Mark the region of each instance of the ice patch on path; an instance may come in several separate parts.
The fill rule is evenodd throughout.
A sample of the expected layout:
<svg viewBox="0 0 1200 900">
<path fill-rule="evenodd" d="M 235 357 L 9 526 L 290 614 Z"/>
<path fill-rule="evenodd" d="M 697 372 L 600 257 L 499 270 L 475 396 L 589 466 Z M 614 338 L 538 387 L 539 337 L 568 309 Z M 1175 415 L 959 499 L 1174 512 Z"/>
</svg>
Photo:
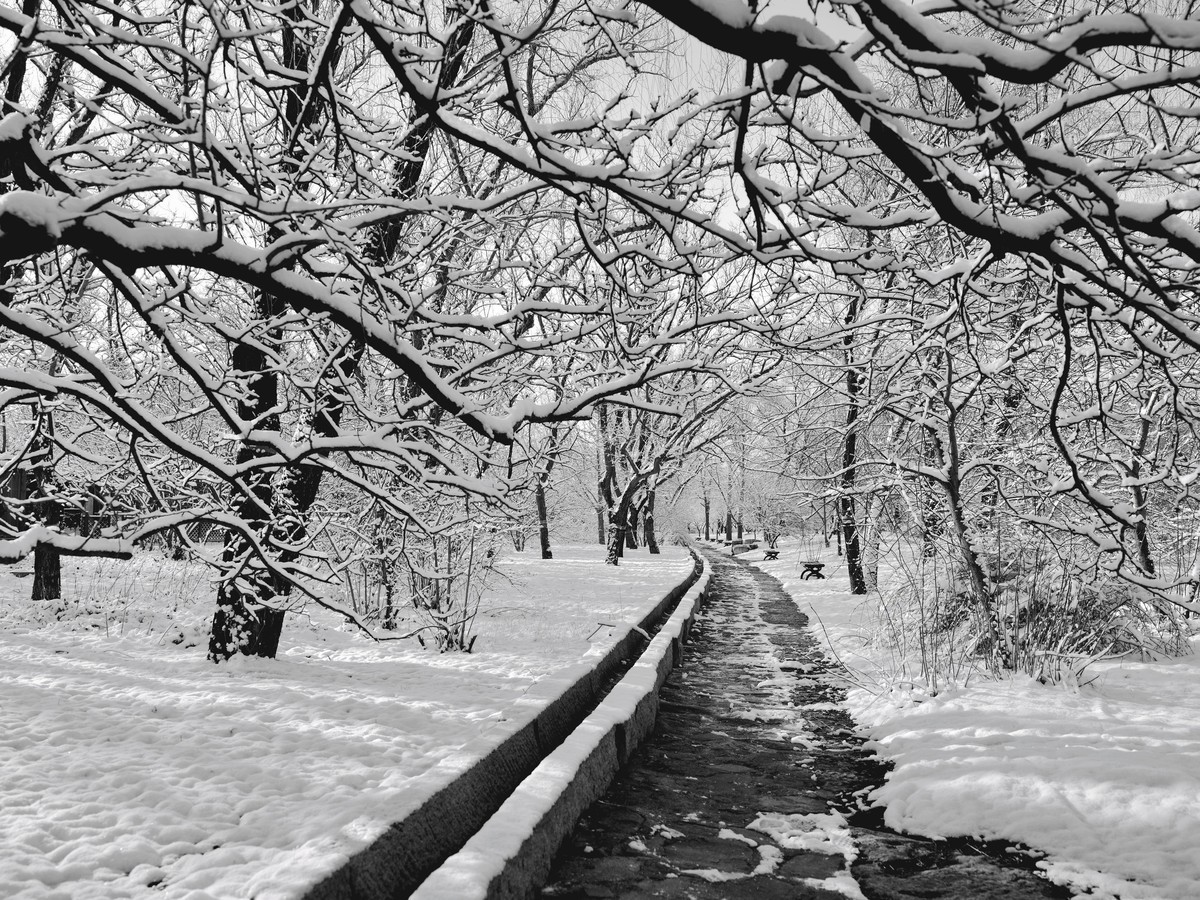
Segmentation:
<svg viewBox="0 0 1200 900">
<path fill-rule="evenodd" d="M 721 828 L 717 836 L 721 839 L 737 841 L 747 844 L 752 847 L 757 847 L 759 843 L 728 828 Z"/>
<path fill-rule="evenodd" d="M 783 862 L 783 855 L 780 849 L 772 845 L 760 845 L 757 849 L 760 855 L 760 863 L 750 875 L 754 876 L 763 875 L 773 875 Z"/>
<path fill-rule="evenodd" d="M 857 850 L 843 816 L 836 812 L 820 814 L 761 814 L 748 828 L 765 833 L 783 848 L 821 853 L 827 855 L 842 855 L 848 863 L 857 858 Z"/>
<path fill-rule="evenodd" d="M 765 833 L 781 846 L 788 849 L 819 853 L 831 856 L 841 855 L 845 860 L 846 868 L 825 879 L 804 879 L 804 883 L 810 886 L 842 894 L 852 900 L 866 900 L 857 882 L 849 871 L 848 866 L 857 857 L 858 853 L 845 818 L 836 811 L 822 814 L 761 814 L 748 828 Z"/>
<path fill-rule="evenodd" d="M 856 880 L 848 870 L 843 870 L 826 879 L 804 879 L 804 883 L 810 886 L 832 892 L 839 893 L 853 900 L 867 900 Z"/>
<path fill-rule="evenodd" d="M 702 879 L 711 883 L 721 883 L 745 880 L 760 876 L 770 876 L 775 874 L 783 861 L 783 854 L 779 848 L 769 845 L 756 846 L 760 859 L 754 870 L 749 873 L 737 873 L 727 872 L 712 868 L 702 869 L 682 870 L 681 873 Z M 740 836 L 734 836 L 741 840 L 753 843 Z M 722 833 L 722 837 L 729 839 L 726 835 Z"/>
<path fill-rule="evenodd" d="M 722 883 L 732 881 L 744 880 L 750 876 L 743 873 L 736 873 L 724 872 L 717 869 L 710 868 L 708 869 L 703 869 L 681 870 L 681 874 L 699 878 L 710 883 Z"/>
</svg>

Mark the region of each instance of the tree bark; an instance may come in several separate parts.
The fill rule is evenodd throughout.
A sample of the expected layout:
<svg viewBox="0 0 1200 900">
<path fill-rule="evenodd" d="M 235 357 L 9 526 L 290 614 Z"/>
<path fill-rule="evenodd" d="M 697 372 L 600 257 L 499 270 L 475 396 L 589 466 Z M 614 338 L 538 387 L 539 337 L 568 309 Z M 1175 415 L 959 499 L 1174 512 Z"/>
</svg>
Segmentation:
<svg viewBox="0 0 1200 900">
<path fill-rule="evenodd" d="M 229 573 L 218 586 L 216 607 L 210 629 L 208 658 L 216 663 L 236 655 L 275 657 L 285 616 L 275 605 L 279 596 L 286 595 L 287 587 L 270 572 L 242 533 L 230 531 L 225 540 L 223 559 Z M 247 397 L 238 402 L 239 417 L 264 431 L 279 431 L 278 399 L 279 379 L 271 367 L 264 347 L 274 344 L 271 322 L 282 312 L 282 304 L 270 295 L 260 293 L 256 299 L 256 312 L 259 319 L 267 324 L 267 334 L 255 342 L 241 342 L 235 347 L 232 360 L 233 368 L 247 376 Z M 247 478 L 246 491 L 237 501 L 235 508 L 238 516 L 262 543 L 269 545 L 274 536 L 270 534 L 277 499 L 268 472 L 258 469 Z M 241 469 L 271 451 L 248 441 L 241 445 L 234 459 Z"/>
<path fill-rule="evenodd" d="M 625 533 L 627 522 L 623 509 L 619 506 L 610 513 L 607 540 L 606 565 L 618 565 L 620 560 L 624 556 L 625 542 Z"/>
<path fill-rule="evenodd" d="M 39 544 L 34 549 L 34 568 L 32 598 L 35 602 L 61 599 L 61 563 L 59 550 L 55 547 Z"/>
<path fill-rule="evenodd" d="M 548 515 L 544 484 L 539 477 L 535 484 L 535 500 L 538 514 L 540 547 L 542 559 L 552 559 L 553 555 L 551 547 L 548 523 Z"/>
<path fill-rule="evenodd" d="M 39 399 L 36 412 L 35 435 L 30 445 L 28 497 L 36 501 L 35 518 L 40 524 L 50 527 L 59 526 L 61 519 L 61 505 L 54 495 L 54 472 L 53 465 L 54 411 Z M 31 596 L 34 602 L 61 599 L 61 567 L 60 552 L 54 547 L 38 544 L 34 551 L 34 577 Z M 50 371 L 53 376 L 58 369 L 56 358 L 51 364 Z"/>
<path fill-rule="evenodd" d="M 1143 415 L 1140 424 L 1139 442 L 1132 456 L 1128 471 L 1132 485 L 1131 489 L 1137 521 L 1134 526 L 1134 533 L 1140 567 L 1147 574 L 1152 576 L 1157 574 L 1149 538 L 1149 533 L 1146 507 L 1148 500 L 1145 486 L 1141 481 L 1142 468 L 1141 461 L 1147 447 L 1151 424 L 1148 411 L 1153 404 L 1153 398 L 1146 404 L 1147 414 Z"/>
<path fill-rule="evenodd" d="M 661 553 L 655 532 L 655 497 L 656 493 L 654 489 L 648 489 L 646 503 L 643 516 L 644 536 L 644 542 L 651 555 L 657 555 Z"/>
<path fill-rule="evenodd" d="M 609 515 L 606 563 L 610 565 L 617 565 L 624 554 L 627 532 L 629 528 L 630 514 L 634 499 L 644 484 L 646 476 L 638 475 L 631 479 Z"/>
<path fill-rule="evenodd" d="M 871 495 L 868 506 L 866 521 L 866 537 L 863 550 L 863 570 L 865 587 L 869 591 L 878 591 L 881 537 L 882 511 L 886 506 L 887 498 L 876 493 Z"/>
<path fill-rule="evenodd" d="M 867 594 L 867 586 L 863 570 L 861 547 L 854 492 L 856 485 L 858 426 L 862 387 L 860 373 L 854 359 L 853 334 L 849 329 L 844 339 L 846 360 L 845 385 L 847 400 L 841 474 L 840 478 L 838 504 L 842 539 L 849 578 L 851 594 L 858 595 Z M 859 317 L 861 295 L 854 294 L 845 318 L 847 325 L 853 325 Z"/>
</svg>

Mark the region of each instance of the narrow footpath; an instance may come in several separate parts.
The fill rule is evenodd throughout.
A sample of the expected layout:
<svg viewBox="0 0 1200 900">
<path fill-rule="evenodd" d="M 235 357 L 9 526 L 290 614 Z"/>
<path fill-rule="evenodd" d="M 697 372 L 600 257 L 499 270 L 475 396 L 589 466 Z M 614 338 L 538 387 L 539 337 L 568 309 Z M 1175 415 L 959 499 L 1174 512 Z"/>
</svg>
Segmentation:
<svg viewBox="0 0 1200 900">
<path fill-rule="evenodd" d="M 885 777 L 887 768 L 865 750 L 841 704 L 842 692 L 828 673 L 832 666 L 807 628 L 807 621 L 774 578 L 729 556 L 706 552 L 713 569 L 709 603 L 697 622 L 683 660 L 664 687 L 657 728 L 605 796 L 588 810 L 561 851 L 542 894 L 545 898 L 692 898 L 696 900 L 808 900 L 954 898 L 965 900 L 1038 900 L 1071 896 L 1037 876 L 1028 856 L 964 841 L 932 841 L 898 834 L 883 827 L 879 812 L 862 810 L 862 798 Z"/>
</svg>

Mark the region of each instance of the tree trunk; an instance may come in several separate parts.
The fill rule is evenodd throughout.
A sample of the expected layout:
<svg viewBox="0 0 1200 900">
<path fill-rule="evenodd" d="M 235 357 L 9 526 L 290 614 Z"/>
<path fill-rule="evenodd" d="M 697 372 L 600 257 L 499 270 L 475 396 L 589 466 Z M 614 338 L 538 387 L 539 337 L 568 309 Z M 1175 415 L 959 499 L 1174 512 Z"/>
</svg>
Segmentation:
<svg viewBox="0 0 1200 900">
<path fill-rule="evenodd" d="M 60 553 L 57 548 L 39 543 L 34 549 L 34 568 L 32 598 L 34 602 L 56 600 L 61 599 L 61 568 Z"/>
<path fill-rule="evenodd" d="M 625 521 L 615 513 L 610 518 L 607 542 L 606 564 L 617 566 L 624 554 L 625 540 Z"/>
<path fill-rule="evenodd" d="M 732 512 L 726 511 L 725 524 L 726 541 L 732 544 L 733 538 L 733 516 Z"/>
<path fill-rule="evenodd" d="M 626 487 L 616 505 L 609 515 L 606 564 L 617 565 L 623 556 L 626 542 L 626 533 L 629 527 L 630 513 L 634 498 L 640 489 L 642 481 L 636 476 Z"/>
<path fill-rule="evenodd" d="M 544 484 L 540 476 L 535 483 L 535 500 L 538 514 L 540 547 L 542 559 L 552 559 L 553 555 L 550 543 L 550 537 L 548 523 L 548 515 Z"/>
<path fill-rule="evenodd" d="M 644 536 L 644 542 L 652 555 L 660 554 L 660 550 L 655 533 L 655 520 L 654 516 L 655 504 L 655 491 L 652 489 L 647 492 L 646 504 L 643 516 Z"/>
<path fill-rule="evenodd" d="M 862 565 L 862 556 L 854 492 L 856 487 L 858 422 L 862 381 L 853 353 L 853 331 L 848 331 L 844 340 L 846 360 L 845 382 L 847 399 L 844 440 L 838 502 L 842 538 L 850 585 L 851 594 L 860 595 L 868 593 Z M 846 325 L 852 325 L 858 319 L 860 297 L 855 295 L 846 316 Z"/>
<path fill-rule="evenodd" d="M 222 556 L 229 572 L 218 586 L 217 605 L 210 629 L 208 657 L 216 663 L 237 654 L 274 657 L 283 623 L 283 612 L 274 607 L 277 595 L 286 592 L 286 585 L 277 583 L 244 533 L 228 531 Z M 275 296 L 259 293 L 256 299 L 256 318 L 263 323 L 262 333 L 253 341 L 243 341 L 235 346 L 231 360 L 233 369 L 246 377 L 246 394 L 238 403 L 238 417 L 265 432 L 278 432 L 280 423 L 278 410 L 279 380 L 264 348 L 278 344 L 275 322 L 284 306 Z M 244 493 L 235 501 L 236 516 L 250 528 L 260 543 L 267 546 L 273 543 L 271 531 L 278 499 L 268 472 L 258 468 L 247 475 Z M 243 470 L 257 459 L 272 452 L 270 447 L 246 441 L 239 448 L 234 462 Z"/>
<path fill-rule="evenodd" d="M 240 592 L 237 588 L 223 585 L 219 593 L 218 607 L 211 625 L 208 656 L 211 660 L 228 659 L 235 655 L 251 655 L 273 659 L 276 655 L 284 621 L 284 610 L 264 605 L 257 596 Z"/>
<path fill-rule="evenodd" d="M 933 486 L 923 480 L 918 484 L 916 501 L 918 511 L 922 550 L 921 554 L 924 559 L 934 559 L 938 554 L 938 543 L 945 533 L 945 518 Z M 935 468 L 941 466 L 943 457 L 940 438 L 935 430 L 929 426 L 922 426 L 922 437 L 921 444 L 923 461 Z"/>
<path fill-rule="evenodd" d="M 634 550 L 638 548 L 637 538 L 639 511 L 637 507 L 631 504 L 627 516 L 625 531 L 625 545 L 626 549 Z"/>
<path fill-rule="evenodd" d="M 992 643 L 994 658 L 1003 670 L 1012 670 L 1013 661 L 1007 639 L 1002 632 L 991 579 L 984 570 L 971 542 L 964 505 L 962 486 L 961 457 L 957 431 L 958 408 L 949 396 L 950 386 L 954 383 L 952 358 L 947 354 L 944 359 L 945 369 L 945 382 L 943 404 L 946 409 L 946 439 L 939 467 L 946 472 L 945 490 L 952 524 L 962 562 L 966 570 L 973 594 L 985 620 L 985 628 Z"/>
<path fill-rule="evenodd" d="M 874 493 L 868 503 L 865 545 L 863 549 L 863 565 L 864 582 L 868 591 L 878 591 L 881 537 L 882 512 L 887 502 L 886 494 L 882 497 Z"/>
<path fill-rule="evenodd" d="M 1147 447 L 1151 424 L 1148 412 L 1153 405 L 1153 396 L 1146 406 L 1147 414 L 1143 415 L 1140 425 L 1139 441 L 1131 460 L 1129 472 L 1135 514 L 1138 518 L 1134 526 L 1134 533 L 1138 556 L 1139 565 L 1146 574 L 1153 576 L 1156 572 L 1149 537 L 1147 514 L 1147 505 L 1148 499 L 1145 486 L 1141 481 L 1142 470 L 1141 461 Z"/>
<path fill-rule="evenodd" d="M 236 654 L 275 657 L 285 612 L 272 604 L 289 593 L 291 586 L 268 571 L 244 536 L 232 531 L 226 540 L 224 558 L 231 565 L 242 559 L 248 560 L 235 577 L 244 585 L 254 585 L 250 591 L 227 578 L 218 588 L 217 607 L 210 630 L 209 659 L 219 662 Z M 305 535 L 309 511 L 317 496 L 323 471 L 319 466 L 302 465 L 289 473 L 287 496 L 276 497 L 265 472 L 252 475 L 247 484 L 247 495 L 238 502 L 239 514 L 265 546 L 297 547 Z M 236 344 L 233 353 L 233 368 L 248 377 L 249 397 L 238 404 L 239 416 L 262 431 L 279 431 L 277 407 L 279 383 L 265 348 L 278 345 L 270 321 L 283 312 L 283 303 L 268 294 L 258 294 L 258 318 L 268 324 L 258 342 Z M 394 168 L 393 196 L 412 197 L 418 185 L 435 127 L 431 117 L 419 119 L 401 144 L 405 152 Z M 445 88 L 458 79 L 476 23 L 468 18 L 451 35 L 438 83 Z M 337 437 L 346 399 L 338 388 L 319 397 L 310 427 L 320 437 Z M 308 135 L 318 115 L 318 102 L 308 103 L 304 89 L 289 89 L 285 96 L 285 131 Z M 367 258 L 376 265 L 385 264 L 396 251 L 401 235 L 401 224 L 394 222 L 372 229 L 366 249 Z M 312 50 L 291 24 L 282 33 L 285 65 L 294 70 L 308 71 Z M 335 363 L 343 383 L 349 383 L 357 373 L 365 348 L 361 340 L 353 339 Z M 246 443 L 237 451 L 239 467 L 272 450 Z M 300 24 L 306 14 L 299 3 L 287 8 L 293 23 Z M 289 524 L 273 535 L 278 510 Z M 278 556 L 284 563 L 295 558 L 296 550 L 282 550 Z"/>
<path fill-rule="evenodd" d="M 27 496 L 35 501 L 34 516 L 39 523 L 53 528 L 61 523 L 62 506 L 55 497 L 53 458 L 54 436 L 54 412 L 39 399 L 36 410 L 35 433 L 30 445 Z M 34 550 L 34 578 L 31 597 L 35 601 L 57 600 L 61 598 L 61 562 L 59 549 L 38 543 Z M 57 358 L 51 363 L 50 373 L 55 375 L 60 365 Z"/>
<path fill-rule="evenodd" d="M 848 408 L 847 419 L 848 430 L 843 450 L 843 469 L 840 481 L 841 494 L 838 498 L 838 506 L 841 540 L 844 551 L 852 594 L 861 595 L 868 591 L 862 563 L 862 552 L 859 529 L 856 517 L 857 512 L 854 494 L 855 485 L 857 436 L 854 427 L 857 416 L 857 405 L 852 403 Z"/>
<path fill-rule="evenodd" d="M 711 541 L 710 518 L 711 501 L 707 494 L 703 497 L 704 519 L 704 537 L 705 541 Z"/>
<path fill-rule="evenodd" d="M 546 496 L 546 488 L 558 458 L 559 448 L 559 436 L 558 427 L 554 426 L 550 430 L 547 452 L 544 465 L 535 478 L 535 501 L 538 515 L 541 558 L 546 559 L 553 559 L 550 541 L 550 535 L 548 521 L 548 510 Z"/>
</svg>

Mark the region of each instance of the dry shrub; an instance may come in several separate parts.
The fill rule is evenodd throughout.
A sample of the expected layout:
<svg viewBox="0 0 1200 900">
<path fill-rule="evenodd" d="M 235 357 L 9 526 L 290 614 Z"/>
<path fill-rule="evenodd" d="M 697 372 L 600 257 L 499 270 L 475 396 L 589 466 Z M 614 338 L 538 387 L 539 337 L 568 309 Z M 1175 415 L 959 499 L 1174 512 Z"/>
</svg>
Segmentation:
<svg viewBox="0 0 1200 900">
<path fill-rule="evenodd" d="M 1036 530 L 1007 529 L 1002 541 L 990 532 L 975 547 L 991 585 L 993 618 L 989 621 L 986 605 L 975 595 L 957 547 L 944 542 L 927 555 L 917 546 L 899 555 L 898 578 L 880 595 L 873 643 L 891 653 L 895 676 L 919 684 L 933 693 L 995 666 L 993 661 L 1006 659 L 1011 668 L 1046 683 L 1077 684 L 1087 667 L 1097 660 L 1131 654 L 1149 657 L 1176 655 L 1187 650 L 1187 624 L 1176 606 L 1109 570 L 1093 546 L 1082 541 L 1055 546 Z M 1003 647 L 994 646 L 992 623 Z"/>
</svg>

